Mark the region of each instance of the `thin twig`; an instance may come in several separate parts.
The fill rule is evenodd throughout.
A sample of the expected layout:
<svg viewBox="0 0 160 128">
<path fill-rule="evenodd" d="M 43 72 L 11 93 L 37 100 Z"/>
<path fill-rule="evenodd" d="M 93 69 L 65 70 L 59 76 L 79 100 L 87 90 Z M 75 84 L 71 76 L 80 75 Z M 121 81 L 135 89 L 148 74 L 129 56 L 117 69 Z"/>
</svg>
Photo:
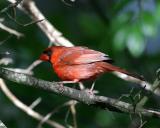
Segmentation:
<svg viewBox="0 0 160 128">
<path fill-rule="evenodd" d="M 157 73 L 157 77 L 154 82 L 152 86 L 151 87 L 152 92 L 157 92 L 156 89 L 160 87 L 160 83 L 159 74 L 158 72 L 160 72 L 158 68 Z M 140 106 L 144 106 L 146 102 L 147 102 L 149 98 L 146 96 L 144 96 L 139 102 L 137 105 L 140 107 Z"/>
<path fill-rule="evenodd" d="M 38 125 L 38 128 L 41 128 L 44 123 L 52 116 L 57 112 L 59 112 L 57 111 L 63 107 L 68 106 L 74 105 L 73 104 L 75 105 L 76 103 L 77 105 L 77 101 L 71 100 L 69 101 L 68 101 L 65 103 L 55 108 L 45 116 L 44 117 L 40 122 Z"/>
<path fill-rule="evenodd" d="M 62 33 L 55 28 L 44 16 L 36 6 L 34 1 L 30 0 L 24 0 L 22 4 L 21 5 L 23 6 L 21 6 L 23 10 L 24 11 L 31 17 L 33 21 L 38 21 L 44 19 L 46 19 L 41 22 L 37 23 L 37 24 L 44 33 L 49 39 L 49 42 L 52 42 L 57 45 L 72 46 L 74 45 L 69 41 L 69 40 L 64 37 L 63 37 Z M 8 1 L 12 2 L 15 0 L 9 0 Z M 21 9 L 19 6 L 18 7 Z"/>
<path fill-rule="evenodd" d="M 35 61 L 25 69 L 19 68 L 7 68 L 13 71 L 26 74 L 31 75 L 33 75 L 33 71 L 32 70 L 42 62 L 41 60 L 37 60 Z M 0 62 L 1 62 L 1 61 L 0 60 Z"/>
<path fill-rule="evenodd" d="M 9 33 L 14 35 L 18 37 L 19 38 L 25 36 L 23 34 L 17 31 L 6 26 L 0 22 L 0 27 L 1 29 L 6 31 L 9 32 Z"/>
<path fill-rule="evenodd" d="M 119 72 L 113 72 L 113 74 L 122 79 L 126 81 L 127 81 L 138 84 L 139 85 L 143 88 L 145 87 L 145 89 L 151 91 L 151 84 L 146 81 L 143 81 L 135 78 L 127 75 L 125 74 L 123 74 Z M 160 94 L 158 91 L 157 93 L 155 92 L 157 95 Z"/>
<path fill-rule="evenodd" d="M 26 27 L 30 25 L 35 24 L 44 20 L 44 19 L 39 20 L 35 21 L 32 21 L 28 23 L 22 24 L 24 23 L 21 23 L 14 18 L 16 17 L 12 17 L 7 11 L 6 14 L 6 15 L 17 24 L 21 26 Z"/>
<path fill-rule="evenodd" d="M 74 126 L 73 124 L 74 128 L 77 128 L 77 124 L 76 113 L 76 107 L 75 109 L 76 105 L 77 104 L 71 104 L 70 107 L 73 119 L 73 122 Z"/>
<path fill-rule="evenodd" d="M 26 69 L 28 72 L 31 71 L 38 65 L 43 61 L 39 60 L 35 60 L 30 66 L 29 65 L 27 69 Z"/>
<path fill-rule="evenodd" d="M 8 9 L 17 7 L 23 0 L 16 0 L 18 1 L 13 0 L 13 3 L 9 4 L 8 6 L 1 10 L 0 9 L 0 13 L 4 13 L 4 12 L 8 11 Z"/>
<path fill-rule="evenodd" d="M 29 107 L 32 109 L 34 109 L 41 101 L 42 100 L 41 97 L 40 97 L 36 99 Z"/>
<path fill-rule="evenodd" d="M 13 95 L 7 87 L 4 81 L 2 81 L 4 80 L 0 78 L 0 87 L 3 92 L 13 103 L 13 104 L 22 110 L 27 114 L 32 117 L 38 120 L 42 120 L 44 117 L 40 114 L 36 112 L 29 107 L 23 103 Z M 52 127 L 59 128 L 65 128 L 65 127 L 58 123 L 52 120 L 46 120 L 46 123 L 52 126 Z"/>
</svg>

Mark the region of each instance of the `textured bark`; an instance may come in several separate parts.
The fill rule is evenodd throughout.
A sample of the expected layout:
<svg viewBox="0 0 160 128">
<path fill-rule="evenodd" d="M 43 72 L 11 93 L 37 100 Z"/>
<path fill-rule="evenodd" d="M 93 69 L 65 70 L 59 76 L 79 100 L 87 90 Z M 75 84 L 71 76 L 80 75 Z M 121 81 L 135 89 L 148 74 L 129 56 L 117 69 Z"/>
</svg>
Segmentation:
<svg viewBox="0 0 160 128">
<path fill-rule="evenodd" d="M 140 114 L 144 116 L 153 117 L 160 117 L 160 112 L 152 110 L 146 109 L 139 107 L 135 107 L 132 105 L 128 103 L 118 100 L 115 99 L 102 96 L 92 95 L 88 92 L 84 90 L 85 91 L 83 91 L 68 87 L 59 85 L 59 83 L 53 82 L 43 81 L 45 80 L 35 78 L 35 77 L 21 73 L 19 73 L 9 70 L 5 68 L 0 68 L 0 76 L 5 79 L 16 82 L 16 83 L 23 84 L 27 86 L 31 86 L 37 88 L 43 89 L 43 90 L 55 93 L 58 95 L 65 96 L 71 99 L 73 99 L 88 105 L 101 108 L 101 109 L 113 111 L 123 113 L 136 114 Z"/>
</svg>

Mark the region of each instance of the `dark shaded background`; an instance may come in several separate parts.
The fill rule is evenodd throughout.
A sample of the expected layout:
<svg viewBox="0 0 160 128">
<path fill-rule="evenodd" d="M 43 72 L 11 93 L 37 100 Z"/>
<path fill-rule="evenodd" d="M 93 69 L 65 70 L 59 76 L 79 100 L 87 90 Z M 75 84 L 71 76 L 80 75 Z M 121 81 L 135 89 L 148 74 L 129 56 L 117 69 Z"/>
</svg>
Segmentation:
<svg viewBox="0 0 160 128">
<path fill-rule="evenodd" d="M 160 31 L 159 27 L 160 19 L 160 2 L 157 0 L 82 0 L 76 0 L 75 2 L 67 1 L 66 2 L 71 4 L 71 6 L 66 5 L 62 0 L 36 0 L 36 4 L 49 21 L 58 29 L 63 33 L 63 35 L 76 45 L 85 46 L 93 49 L 98 50 L 110 55 L 115 61 L 115 64 L 128 70 L 143 75 L 147 81 L 152 83 L 156 77 L 155 73 L 159 66 L 160 58 L 160 37 L 159 35 Z M 38 58 L 41 52 L 48 46 L 49 42 L 47 38 L 35 24 L 25 27 L 20 26 L 7 17 L 6 14 L 0 14 L 5 20 L 3 23 L 25 34 L 25 37 L 18 39 L 13 35 L 7 42 L 0 46 L 0 52 L 2 53 L 6 51 L 10 52 L 13 59 L 15 62 L 7 67 L 21 68 L 25 68 Z M 131 128 L 137 128 L 133 126 L 133 120 L 136 118 L 126 114 L 115 113 L 108 111 L 104 111 L 97 108 L 94 108 L 81 104 L 76 105 L 77 111 L 77 120 L 79 128 L 122 128 L 126 127 Z M 59 105 L 70 99 L 33 88 L 21 86 L 19 86 L 12 82 L 6 81 L 8 86 L 17 97 L 25 103 L 29 105 L 36 99 L 41 96 L 42 102 L 34 109 L 45 115 Z M 33 128 L 37 126 L 38 122 L 27 115 L 12 104 L 4 94 L 0 91 L 0 119 L 10 128 Z M 100 91 L 100 95 L 117 98 L 124 94 L 128 94 L 134 86 L 130 83 L 122 80 L 110 74 L 105 74 L 97 80 L 95 89 Z M 59 80 L 53 72 L 49 63 L 43 63 L 34 69 L 34 76 L 51 81 L 57 81 Z M 64 108 L 51 117 L 55 120 L 65 125 L 65 116 L 69 108 Z M 159 128 L 160 124 L 159 119 L 143 118 L 143 119 L 148 121 L 144 127 L 149 128 Z M 24 24 L 30 22 L 30 19 L 23 13 L 17 10 L 16 20 Z M 151 96 L 145 107 L 160 108 L 160 104 L 154 101 Z M 6 32 L 0 29 L 0 42 L 5 39 L 10 35 Z M 5 8 L 9 3 L 4 0 L 0 0 L 0 9 Z M 72 124 L 72 119 L 69 115 L 68 123 Z M 134 88 L 134 94 L 138 93 L 139 89 Z M 125 101 L 131 102 L 129 98 L 124 98 Z M 48 124 L 43 127 L 49 128 Z"/>
</svg>

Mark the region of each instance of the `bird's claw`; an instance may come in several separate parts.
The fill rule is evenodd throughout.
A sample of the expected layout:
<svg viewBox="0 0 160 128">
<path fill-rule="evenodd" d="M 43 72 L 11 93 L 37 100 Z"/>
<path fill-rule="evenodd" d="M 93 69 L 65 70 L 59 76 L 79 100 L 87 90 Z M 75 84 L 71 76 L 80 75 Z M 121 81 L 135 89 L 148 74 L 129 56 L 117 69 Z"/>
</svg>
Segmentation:
<svg viewBox="0 0 160 128">
<path fill-rule="evenodd" d="M 99 93 L 99 91 L 97 90 L 85 89 L 85 91 L 91 95 L 94 95 Z"/>
</svg>

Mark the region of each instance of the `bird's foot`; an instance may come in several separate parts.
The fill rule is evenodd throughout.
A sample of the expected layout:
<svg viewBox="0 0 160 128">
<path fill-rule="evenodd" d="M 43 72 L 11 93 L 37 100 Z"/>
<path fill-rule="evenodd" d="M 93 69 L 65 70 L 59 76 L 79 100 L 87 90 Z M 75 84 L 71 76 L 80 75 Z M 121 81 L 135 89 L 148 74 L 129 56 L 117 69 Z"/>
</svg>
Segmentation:
<svg viewBox="0 0 160 128">
<path fill-rule="evenodd" d="M 99 93 L 99 91 L 97 90 L 85 89 L 86 92 L 91 95 L 94 95 Z"/>
<path fill-rule="evenodd" d="M 96 90 L 94 90 L 95 82 L 96 81 L 93 82 L 91 88 L 87 91 L 91 94 L 95 94 L 100 93 Z"/>
</svg>

